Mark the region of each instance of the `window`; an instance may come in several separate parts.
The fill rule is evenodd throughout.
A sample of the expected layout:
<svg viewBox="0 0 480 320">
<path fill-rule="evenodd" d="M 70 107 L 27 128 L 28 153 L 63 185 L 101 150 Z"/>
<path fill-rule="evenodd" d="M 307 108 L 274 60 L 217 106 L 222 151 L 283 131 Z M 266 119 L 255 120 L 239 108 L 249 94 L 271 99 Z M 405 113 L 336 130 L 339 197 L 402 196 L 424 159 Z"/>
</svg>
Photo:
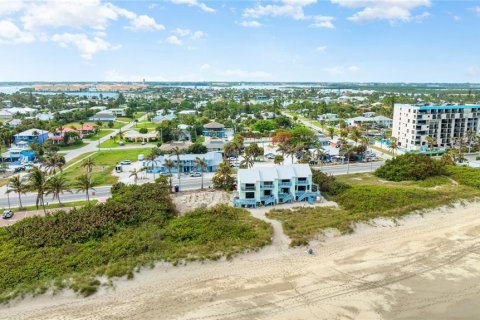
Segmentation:
<svg viewBox="0 0 480 320">
<path fill-rule="evenodd" d="M 254 199 L 255 197 L 255 192 L 246 192 L 245 197 L 247 199 Z"/>
</svg>

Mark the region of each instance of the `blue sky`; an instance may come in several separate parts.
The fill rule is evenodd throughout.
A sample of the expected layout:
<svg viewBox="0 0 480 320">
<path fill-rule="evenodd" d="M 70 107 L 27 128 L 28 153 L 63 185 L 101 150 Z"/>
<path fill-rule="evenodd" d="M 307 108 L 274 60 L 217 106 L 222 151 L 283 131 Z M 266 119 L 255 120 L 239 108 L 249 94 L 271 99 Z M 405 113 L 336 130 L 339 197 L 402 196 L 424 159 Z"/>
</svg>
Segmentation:
<svg viewBox="0 0 480 320">
<path fill-rule="evenodd" d="M 480 82 L 480 2 L 473 1 L 397 0 L 287 0 L 265 1 L 213 1 L 191 0 L 146 1 L 57 0 L 0 0 L 0 81 L 140 81 L 144 78 L 148 81 L 319 81 L 389 82 Z"/>
</svg>

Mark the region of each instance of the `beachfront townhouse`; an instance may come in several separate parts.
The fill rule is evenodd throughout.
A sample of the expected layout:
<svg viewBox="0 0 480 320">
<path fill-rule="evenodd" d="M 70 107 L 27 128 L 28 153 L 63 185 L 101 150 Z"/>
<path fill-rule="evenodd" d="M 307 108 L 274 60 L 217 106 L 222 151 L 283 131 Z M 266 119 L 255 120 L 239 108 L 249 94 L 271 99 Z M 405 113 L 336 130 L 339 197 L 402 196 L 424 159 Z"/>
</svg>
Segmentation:
<svg viewBox="0 0 480 320">
<path fill-rule="evenodd" d="M 196 161 L 197 158 L 203 159 L 207 165 L 203 170 L 203 172 L 215 172 L 219 166 L 223 161 L 222 152 L 208 152 L 204 154 L 179 154 L 180 166 L 180 172 L 188 174 L 194 172 L 199 172 L 202 170 L 197 166 Z M 170 172 L 173 173 L 177 173 L 178 168 L 177 157 L 175 154 L 170 154 L 168 155 L 163 155 L 156 158 L 155 161 L 148 160 L 144 161 L 143 165 L 146 169 L 148 173 L 155 173 L 166 174 Z M 167 160 L 171 160 L 175 166 L 169 169 L 166 165 Z"/>
<path fill-rule="evenodd" d="M 205 137 L 224 138 L 227 136 L 226 132 L 225 127 L 224 125 L 216 122 L 212 122 L 205 124 L 203 127 L 203 134 Z"/>
<path fill-rule="evenodd" d="M 308 164 L 294 164 L 292 165 L 281 165 L 269 167 L 258 167 L 246 169 L 239 169 L 237 176 L 237 190 L 234 199 L 234 207 L 257 207 L 261 205 L 272 205 L 280 203 L 289 203 L 297 201 L 307 201 L 312 204 L 320 194 L 314 185 L 312 179 L 312 172 Z"/>
<path fill-rule="evenodd" d="M 24 141 L 28 143 L 31 143 L 35 142 L 39 144 L 41 144 L 46 141 L 48 140 L 48 131 L 33 128 L 20 133 L 14 135 L 15 141 L 16 145 L 17 144 L 22 141 Z"/>
</svg>

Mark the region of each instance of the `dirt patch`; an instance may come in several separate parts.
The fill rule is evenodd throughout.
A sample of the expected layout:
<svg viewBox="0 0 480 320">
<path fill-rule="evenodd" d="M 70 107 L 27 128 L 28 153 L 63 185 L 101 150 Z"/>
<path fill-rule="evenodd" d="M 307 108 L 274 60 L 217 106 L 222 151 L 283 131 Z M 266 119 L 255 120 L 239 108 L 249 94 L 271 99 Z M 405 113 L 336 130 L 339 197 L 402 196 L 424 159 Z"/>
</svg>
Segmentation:
<svg viewBox="0 0 480 320">
<path fill-rule="evenodd" d="M 204 191 L 190 191 L 172 194 L 172 199 L 179 213 L 183 214 L 189 211 L 199 208 L 207 208 L 212 207 L 218 204 L 230 204 L 232 201 L 232 194 L 224 191 L 214 190 L 206 190 Z"/>
</svg>

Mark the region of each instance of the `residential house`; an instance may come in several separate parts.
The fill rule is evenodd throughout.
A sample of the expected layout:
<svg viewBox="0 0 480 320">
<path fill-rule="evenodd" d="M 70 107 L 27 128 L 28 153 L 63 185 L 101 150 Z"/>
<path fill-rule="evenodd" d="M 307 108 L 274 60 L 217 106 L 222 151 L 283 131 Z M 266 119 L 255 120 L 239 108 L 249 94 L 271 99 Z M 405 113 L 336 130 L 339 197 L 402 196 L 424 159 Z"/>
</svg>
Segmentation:
<svg viewBox="0 0 480 320">
<path fill-rule="evenodd" d="M 222 153 L 218 152 L 208 152 L 204 154 L 179 154 L 180 164 L 180 169 L 181 173 L 201 172 L 201 169 L 197 167 L 195 161 L 197 157 L 204 160 L 208 166 L 202 172 L 215 172 L 219 166 L 223 161 Z M 147 168 L 147 173 L 169 173 L 169 167 L 168 169 L 165 165 L 166 160 L 171 160 L 174 164 L 174 168 L 170 168 L 171 173 L 177 173 L 177 157 L 174 153 L 169 155 L 163 155 L 156 158 L 155 161 L 150 161 L 146 160 L 143 165 Z"/>
<path fill-rule="evenodd" d="M 55 118 L 54 117 L 52 114 L 46 113 L 40 113 L 35 116 L 35 117 L 37 120 L 44 121 L 49 121 Z"/>
<path fill-rule="evenodd" d="M 119 117 L 125 117 L 126 115 L 126 111 L 127 107 L 121 107 L 119 108 L 114 108 L 107 110 L 111 112 L 116 116 Z"/>
<path fill-rule="evenodd" d="M 295 164 L 291 165 L 282 165 L 270 167 L 257 167 L 246 169 L 239 169 L 237 176 L 237 188 L 236 195 L 233 203 L 235 207 L 257 207 L 261 205 L 274 205 L 280 203 L 289 203 L 299 201 L 307 201 L 312 204 L 320 194 L 316 189 L 312 181 L 312 172 L 308 164 Z"/>
<path fill-rule="evenodd" d="M 206 137 L 226 138 L 226 133 L 225 126 L 222 124 L 215 122 L 211 122 L 206 124 L 203 126 L 203 135 Z"/>
<path fill-rule="evenodd" d="M 29 143 L 38 142 L 36 143 L 41 144 L 44 142 L 48 140 L 48 131 L 43 130 L 39 129 L 30 129 L 15 135 L 14 136 L 16 145 L 17 144 L 21 141 L 25 141 L 25 142 Z"/>
<path fill-rule="evenodd" d="M 12 164 L 20 164 L 29 162 L 35 160 L 35 154 L 29 145 L 28 141 L 19 141 L 11 146 L 7 151 L 1 154 L 2 161 L 10 162 Z"/>
<path fill-rule="evenodd" d="M 13 114 L 7 110 L 0 110 L 0 121 L 5 122 L 3 121 L 9 120 L 13 118 Z"/>
<path fill-rule="evenodd" d="M 139 132 L 132 130 L 130 130 L 123 134 L 125 140 L 135 142 L 139 142 L 139 141 L 143 142 L 147 142 L 154 141 L 158 139 L 158 133 L 156 132 L 139 133 Z"/>
<path fill-rule="evenodd" d="M 112 112 L 109 110 L 103 110 L 105 111 L 100 111 L 95 114 L 95 115 L 88 120 L 92 121 L 109 122 L 117 121 L 116 120 L 116 115 Z"/>
<path fill-rule="evenodd" d="M 175 119 L 176 117 L 176 116 L 173 110 L 168 110 L 168 114 L 167 112 L 165 115 L 163 110 L 159 110 L 156 112 L 156 116 L 151 119 L 152 122 L 155 123 L 160 123 L 164 121 L 171 121 Z"/>
<path fill-rule="evenodd" d="M 223 149 L 226 143 L 228 143 L 224 140 L 214 139 L 208 139 L 208 141 L 205 141 L 204 144 L 207 149 L 207 151 L 218 151 L 223 152 Z"/>
</svg>

